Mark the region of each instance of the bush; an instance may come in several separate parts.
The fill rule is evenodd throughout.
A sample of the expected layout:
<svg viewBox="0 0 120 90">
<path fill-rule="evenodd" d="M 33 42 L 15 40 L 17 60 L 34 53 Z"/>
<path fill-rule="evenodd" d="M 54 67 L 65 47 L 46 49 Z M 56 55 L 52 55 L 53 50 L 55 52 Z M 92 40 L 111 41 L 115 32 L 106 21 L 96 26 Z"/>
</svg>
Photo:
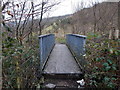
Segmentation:
<svg viewBox="0 0 120 90">
<path fill-rule="evenodd" d="M 28 43 L 23 44 L 25 45 L 20 45 L 18 40 L 14 38 L 8 36 L 6 31 L 6 33 L 4 33 L 6 37 L 2 37 L 4 38 L 2 44 L 2 53 L 3 51 L 2 55 L 3 61 L 2 59 L 3 63 L 2 67 L 3 79 L 3 88 L 31 88 L 36 86 L 39 82 L 39 77 L 37 76 L 41 76 L 39 74 L 39 55 L 38 50 L 39 50 L 37 45 L 39 44 L 35 44 L 36 42 L 33 44 L 35 45 L 31 45 Z M 35 42 L 36 40 L 34 39 Z"/>
<path fill-rule="evenodd" d="M 118 82 L 119 76 L 118 74 L 119 70 L 119 66 L 118 68 L 119 64 L 118 66 L 120 52 L 119 47 L 119 42 L 120 44 L 119 40 L 111 40 L 100 37 L 98 38 L 91 39 L 91 35 L 89 40 L 89 38 L 88 37 L 86 44 L 86 55 L 87 53 L 86 57 L 85 57 L 88 62 L 88 64 L 86 66 L 86 73 L 85 77 L 87 84 L 87 86 L 102 87 L 114 88 L 118 86 L 119 80 Z"/>
</svg>

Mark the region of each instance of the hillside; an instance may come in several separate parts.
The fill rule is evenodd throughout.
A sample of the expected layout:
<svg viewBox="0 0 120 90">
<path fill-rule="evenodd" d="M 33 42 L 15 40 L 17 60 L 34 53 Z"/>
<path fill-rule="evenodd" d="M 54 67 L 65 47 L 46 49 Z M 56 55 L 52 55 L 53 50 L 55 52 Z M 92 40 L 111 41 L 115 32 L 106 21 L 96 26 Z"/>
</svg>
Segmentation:
<svg viewBox="0 0 120 90">
<path fill-rule="evenodd" d="M 82 30 L 87 30 L 94 31 L 92 30 L 96 29 L 96 31 L 103 31 L 111 29 L 113 27 L 116 29 L 118 29 L 117 24 L 118 26 L 118 3 L 102 2 L 104 3 L 97 4 L 90 8 L 87 8 L 77 12 L 78 13 L 73 14 L 73 24 L 74 22 L 79 23 L 79 28 L 77 25 L 76 27 L 77 29 L 81 30 L 84 29 Z M 77 17 L 79 18 L 74 18 Z"/>
<path fill-rule="evenodd" d="M 108 34 L 110 30 L 118 29 L 118 3 L 102 2 L 104 3 L 101 3 L 97 4 L 92 7 L 89 8 L 85 8 L 79 11 L 78 11 L 71 15 L 60 16 L 56 17 L 44 18 L 42 22 L 43 34 L 50 33 L 59 33 L 61 38 L 61 36 L 63 37 L 64 35 L 62 34 L 71 33 L 85 34 L 85 35 L 89 32 L 102 32 L 106 34 Z M 33 25 L 34 31 L 38 31 L 39 30 L 38 23 L 39 25 L 39 21 L 40 20 L 36 19 L 34 21 L 34 27 Z M 29 20 L 29 24 L 28 22 L 26 29 L 27 27 L 26 31 L 27 33 L 27 29 L 28 31 L 31 24 L 31 20 Z M 9 24 L 11 27 L 12 28 L 14 24 L 13 22 L 9 22 Z M 21 23 L 22 24 L 24 21 L 21 22 Z M 59 36 L 58 34 L 57 36 Z"/>
<path fill-rule="evenodd" d="M 58 19 L 50 18 L 50 20 L 54 22 L 54 25 L 56 22 L 57 26 L 56 26 L 59 30 L 63 30 L 66 33 L 72 33 L 87 34 L 89 32 L 95 32 L 99 31 L 105 33 L 109 33 L 109 29 L 110 30 L 118 29 L 118 3 L 104 2 L 102 3 L 97 4 L 92 7 L 88 8 L 85 8 L 79 11 L 78 11 L 75 13 L 66 18 L 67 17 L 62 17 L 62 19 L 58 17 Z M 53 27 L 52 29 L 54 29 Z"/>
</svg>

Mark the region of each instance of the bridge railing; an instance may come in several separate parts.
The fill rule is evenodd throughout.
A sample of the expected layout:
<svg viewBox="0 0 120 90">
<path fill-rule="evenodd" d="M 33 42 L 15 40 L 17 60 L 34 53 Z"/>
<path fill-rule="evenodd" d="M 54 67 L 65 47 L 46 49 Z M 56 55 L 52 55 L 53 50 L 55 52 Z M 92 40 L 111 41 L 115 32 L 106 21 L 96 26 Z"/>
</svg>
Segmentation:
<svg viewBox="0 0 120 90">
<path fill-rule="evenodd" d="M 83 56 L 85 53 L 85 47 L 84 47 L 86 39 L 86 36 L 82 35 L 74 34 L 67 34 L 66 37 L 66 43 L 72 53 L 76 59 L 78 64 L 80 64 L 78 65 L 82 67 L 80 68 L 84 68 L 85 63 L 86 63 L 83 57 Z"/>
<path fill-rule="evenodd" d="M 45 63 L 46 63 L 51 51 L 52 51 L 53 48 L 55 44 L 55 38 L 54 34 L 46 34 L 48 35 L 43 35 L 39 36 L 39 44 L 40 48 L 39 46 L 40 50 L 40 68 L 42 72 L 43 67 L 44 69 Z"/>
</svg>

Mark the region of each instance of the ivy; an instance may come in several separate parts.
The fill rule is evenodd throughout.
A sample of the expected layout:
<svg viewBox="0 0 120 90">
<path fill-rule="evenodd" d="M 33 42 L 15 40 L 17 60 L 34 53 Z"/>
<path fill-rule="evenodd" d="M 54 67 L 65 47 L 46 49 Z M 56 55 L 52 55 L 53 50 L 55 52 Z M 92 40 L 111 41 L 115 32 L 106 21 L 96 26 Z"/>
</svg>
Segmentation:
<svg viewBox="0 0 120 90">
<path fill-rule="evenodd" d="M 98 34 L 98 38 L 96 33 L 96 36 L 94 35 L 89 34 L 88 37 L 88 39 L 86 43 L 87 43 L 86 46 L 86 55 L 85 60 L 86 58 L 89 63 L 86 66 L 86 71 L 85 78 L 88 86 L 101 87 L 112 88 L 116 88 L 118 86 L 117 82 L 119 77 L 118 76 L 116 72 L 118 71 L 118 63 L 119 59 L 118 56 L 120 55 L 119 44 L 120 43 L 119 40 L 111 40 L 103 38 L 103 41 L 101 37 L 99 37 L 100 35 L 99 36 Z M 94 38 L 92 41 L 93 35 L 94 37 Z M 100 42 L 99 40 L 100 38 L 101 40 Z M 97 42 L 99 41 L 99 43 Z"/>
</svg>

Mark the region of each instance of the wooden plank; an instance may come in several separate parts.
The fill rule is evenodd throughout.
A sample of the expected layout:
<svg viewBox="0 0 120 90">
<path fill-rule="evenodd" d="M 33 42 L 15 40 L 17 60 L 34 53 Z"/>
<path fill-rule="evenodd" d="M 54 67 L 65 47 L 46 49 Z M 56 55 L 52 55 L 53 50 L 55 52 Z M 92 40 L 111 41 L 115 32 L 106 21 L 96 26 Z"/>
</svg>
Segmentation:
<svg viewBox="0 0 120 90">
<path fill-rule="evenodd" d="M 55 73 L 53 74 L 58 73 L 82 73 L 78 65 L 74 59 L 72 55 L 69 50 L 65 44 L 56 44 L 51 54 L 49 60 L 48 58 L 48 62 L 47 62 L 45 67 L 43 71 L 45 73 Z"/>
</svg>

